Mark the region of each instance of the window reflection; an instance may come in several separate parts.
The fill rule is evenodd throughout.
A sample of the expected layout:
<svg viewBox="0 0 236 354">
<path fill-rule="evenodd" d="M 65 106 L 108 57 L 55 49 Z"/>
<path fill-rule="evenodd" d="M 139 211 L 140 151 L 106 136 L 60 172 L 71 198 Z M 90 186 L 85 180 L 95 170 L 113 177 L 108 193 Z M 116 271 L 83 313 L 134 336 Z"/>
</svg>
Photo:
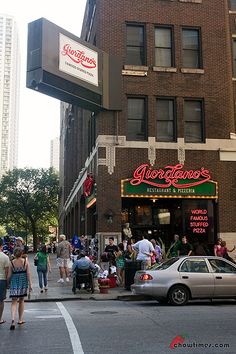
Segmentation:
<svg viewBox="0 0 236 354">
<path fill-rule="evenodd" d="M 151 206 L 147 206 L 147 205 L 145 206 L 136 206 L 135 208 L 136 220 L 136 224 L 141 225 L 148 225 L 152 224 L 152 215 Z"/>
</svg>

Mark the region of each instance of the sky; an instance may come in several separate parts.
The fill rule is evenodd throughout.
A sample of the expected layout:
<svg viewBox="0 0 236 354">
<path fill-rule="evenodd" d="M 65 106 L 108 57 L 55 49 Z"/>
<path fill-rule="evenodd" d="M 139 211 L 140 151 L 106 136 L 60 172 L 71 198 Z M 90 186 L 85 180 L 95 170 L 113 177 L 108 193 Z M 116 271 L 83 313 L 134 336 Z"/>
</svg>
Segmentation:
<svg viewBox="0 0 236 354">
<path fill-rule="evenodd" d="M 19 168 L 29 167 L 34 168 L 48 168 L 50 165 L 50 140 L 56 138 L 60 133 L 60 101 L 30 89 L 26 88 L 26 71 L 27 39 L 28 23 L 37 19 L 43 17 L 79 37 L 80 35 L 86 0 L 71 0 L 67 3 L 56 0 L 42 0 L 38 1 L 26 0 L 2 0 L 0 7 L 0 13 L 13 16 L 16 22 L 19 31 L 21 54 L 21 76 L 19 126 L 19 142 L 18 165 Z"/>
</svg>

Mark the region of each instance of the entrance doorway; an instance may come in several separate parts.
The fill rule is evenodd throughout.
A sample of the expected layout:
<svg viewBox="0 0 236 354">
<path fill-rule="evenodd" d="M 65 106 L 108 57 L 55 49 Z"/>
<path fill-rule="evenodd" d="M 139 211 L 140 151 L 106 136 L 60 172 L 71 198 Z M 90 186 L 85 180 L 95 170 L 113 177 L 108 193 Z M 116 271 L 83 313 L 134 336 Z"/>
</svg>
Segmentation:
<svg viewBox="0 0 236 354">
<path fill-rule="evenodd" d="M 180 236 L 187 235 L 190 242 L 194 242 L 196 240 L 209 244 L 214 243 L 216 230 L 215 223 L 215 202 L 210 199 L 192 199 L 162 198 L 158 199 L 142 198 L 122 198 L 122 224 L 129 222 L 133 235 L 136 240 L 140 239 L 144 230 L 148 233 L 150 239 L 153 238 L 157 240 L 160 238 L 167 248 L 172 244 L 174 234 L 178 234 Z"/>
</svg>

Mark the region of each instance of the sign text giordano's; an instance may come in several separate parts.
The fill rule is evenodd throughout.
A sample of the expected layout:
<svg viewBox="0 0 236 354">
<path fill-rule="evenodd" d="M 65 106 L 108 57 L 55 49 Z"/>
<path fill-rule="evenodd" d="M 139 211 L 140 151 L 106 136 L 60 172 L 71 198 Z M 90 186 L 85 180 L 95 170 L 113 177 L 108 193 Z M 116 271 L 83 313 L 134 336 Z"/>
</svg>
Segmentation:
<svg viewBox="0 0 236 354">
<path fill-rule="evenodd" d="M 121 187 L 122 197 L 157 197 L 202 198 L 217 198 L 217 182 L 211 181 L 211 177 L 209 171 L 203 167 L 196 170 L 184 170 L 184 164 L 170 165 L 166 166 L 163 168 L 155 169 L 147 164 L 142 164 L 135 170 L 131 179 L 122 180 Z"/>
</svg>

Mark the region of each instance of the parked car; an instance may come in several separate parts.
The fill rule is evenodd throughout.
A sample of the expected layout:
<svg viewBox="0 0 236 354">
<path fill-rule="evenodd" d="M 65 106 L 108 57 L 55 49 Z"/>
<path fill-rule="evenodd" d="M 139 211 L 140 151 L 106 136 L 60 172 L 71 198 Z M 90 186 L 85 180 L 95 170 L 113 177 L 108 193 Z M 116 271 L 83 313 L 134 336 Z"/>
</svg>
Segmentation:
<svg viewBox="0 0 236 354">
<path fill-rule="evenodd" d="M 184 305 L 191 299 L 201 299 L 232 298 L 236 299 L 236 264 L 220 257 L 208 256 L 205 257 L 193 256 L 180 257 L 172 258 L 149 270 L 137 271 L 134 278 L 134 283 L 131 287 L 132 292 L 135 294 L 149 295 L 161 302 L 168 302 L 173 305 Z"/>
</svg>

